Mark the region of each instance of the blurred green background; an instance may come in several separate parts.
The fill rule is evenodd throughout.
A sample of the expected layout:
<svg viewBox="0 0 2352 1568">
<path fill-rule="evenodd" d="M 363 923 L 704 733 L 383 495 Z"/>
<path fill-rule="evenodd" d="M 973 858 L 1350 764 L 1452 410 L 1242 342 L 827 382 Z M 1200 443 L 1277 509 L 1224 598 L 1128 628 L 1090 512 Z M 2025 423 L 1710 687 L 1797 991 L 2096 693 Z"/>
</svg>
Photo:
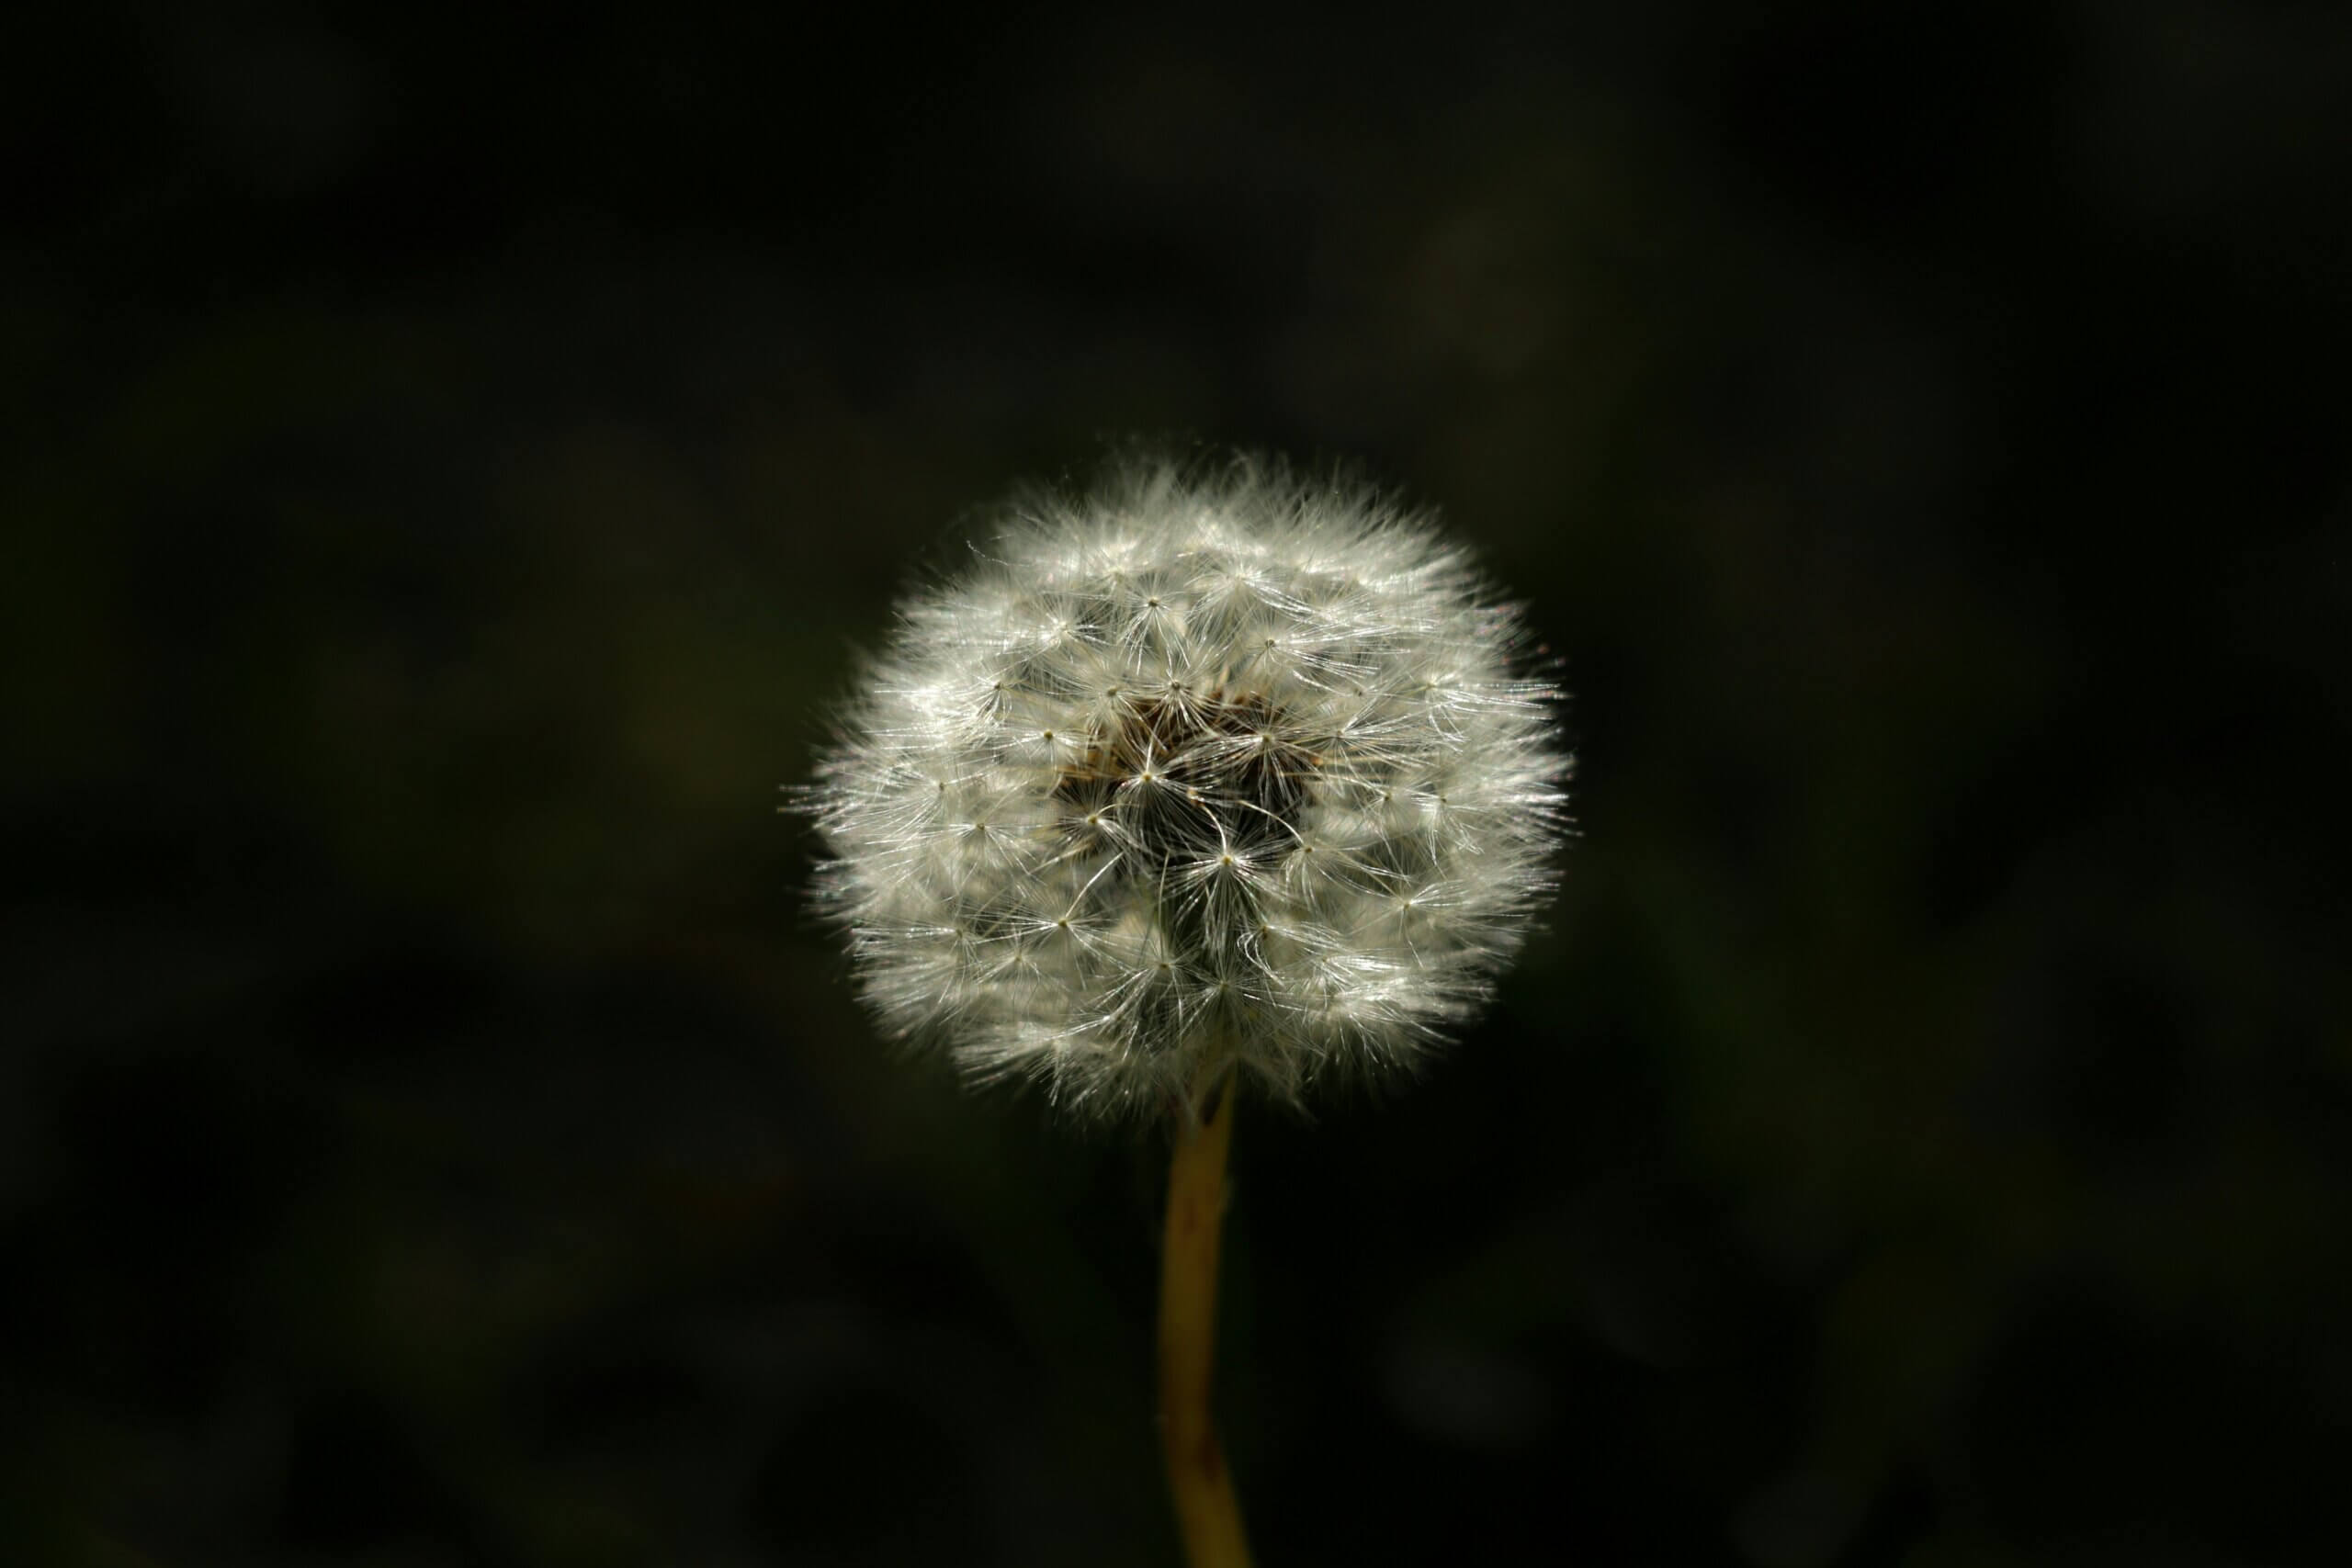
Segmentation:
<svg viewBox="0 0 2352 1568">
<path fill-rule="evenodd" d="M 2334 1564 L 2352 1538 L 2352 1064 L 2343 847 L 2352 276 L 2352 26 L 2329 6 L 1660 6 L 1355 15 L 735 13 L 693 6 L 540 20 L 467 10 L 332 11 L 301 4 L 77 9 L 0 51 L 0 486 L 8 1048 L 0 1056 L 0 1560 L 34 1564 L 1172 1563 L 1148 1415 L 1159 1147 L 1071 1131 L 879 1046 L 803 901 L 807 834 L 773 810 L 909 574 L 957 548 L 963 511 L 1136 430 L 1365 463 L 1474 540 L 1566 661 L 1583 767 L 1564 897 L 1487 1021 L 1409 1091 L 1240 1126 L 1221 1410 L 1265 1563 Z"/>
</svg>

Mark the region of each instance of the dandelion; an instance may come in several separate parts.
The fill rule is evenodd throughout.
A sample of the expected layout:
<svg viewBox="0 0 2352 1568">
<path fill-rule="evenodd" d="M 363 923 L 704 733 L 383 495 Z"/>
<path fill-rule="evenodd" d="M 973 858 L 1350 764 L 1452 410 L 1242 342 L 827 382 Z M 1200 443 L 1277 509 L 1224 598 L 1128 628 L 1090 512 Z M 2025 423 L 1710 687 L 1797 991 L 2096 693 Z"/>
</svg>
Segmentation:
<svg viewBox="0 0 2352 1568">
<path fill-rule="evenodd" d="M 848 935 L 863 993 L 892 1033 L 941 1043 L 975 1077 L 1032 1077 L 1068 1111 L 1098 1118 L 1157 1114 L 1230 1070 L 1272 1098 L 1294 1101 L 1317 1081 L 1396 1074 L 1476 1011 L 1549 887 L 1564 800 L 1553 684 L 1530 672 L 1523 624 L 1428 519 L 1360 483 L 1313 483 L 1278 466 L 1245 461 L 1210 473 L 1153 459 L 1118 467 L 1091 494 L 1030 493 L 1010 503 L 970 573 L 915 597 L 841 723 L 811 800 L 825 851 L 819 897 Z"/>
<path fill-rule="evenodd" d="M 1566 827 L 1556 687 L 1540 671 L 1523 620 L 1425 513 L 1357 480 L 1316 480 L 1272 461 L 1239 457 L 1220 468 L 1149 456 L 1117 462 L 1086 492 L 1034 489 L 1002 506 L 969 571 L 914 596 L 848 707 L 805 801 L 820 835 L 820 905 L 845 932 L 862 993 L 892 1034 L 941 1047 L 975 1078 L 1035 1080 L 1057 1107 L 1098 1121 L 1170 1114 L 1179 1127 L 1162 1283 L 1162 1404 L 1180 1511 L 1195 1562 L 1247 1560 L 1205 1412 L 1224 1154 L 1237 1087 L 1296 1104 L 1320 1085 L 1407 1073 L 1481 1007 L 1555 881 L 1549 862 Z"/>
</svg>

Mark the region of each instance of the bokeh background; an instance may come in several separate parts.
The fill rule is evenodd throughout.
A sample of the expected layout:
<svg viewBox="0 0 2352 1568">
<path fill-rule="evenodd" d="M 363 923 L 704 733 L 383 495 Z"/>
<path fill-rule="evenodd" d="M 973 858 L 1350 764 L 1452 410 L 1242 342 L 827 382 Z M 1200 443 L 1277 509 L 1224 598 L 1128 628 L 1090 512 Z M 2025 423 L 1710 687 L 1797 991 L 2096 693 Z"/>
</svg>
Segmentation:
<svg viewBox="0 0 2352 1568">
<path fill-rule="evenodd" d="M 1581 829 L 1557 909 L 1485 1023 L 1410 1091 L 1240 1127 L 1221 1409 L 1265 1563 L 2323 1564 L 2352 1542 L 2352 1077 L 2343 807 L 2352 341 L 2352 32 L 2340 7 L 2175 0 L 1908 7 L 1822 5 L 1283 14 L 660 8 L 546 17 L 410 6 L 368 16 L 296 4 L 63 8 L 0 51 L 0 469 L 6 1034 L 0 1103 L 0 1559 L 29 1564 L 1172 1564 L 1148 1401 L 1159 1146 L 1081 1134 L 879 1047 L 800 896 L 810 847 L 776 790 L 806 775 L 830 699 L 918 565 L 955 554 L 959 514 L 1027 476 L 1079 476 L 1126 432 L 1359 462 L 1447 514 L 1531 607 L 1574 685 Z"/>
</svg>

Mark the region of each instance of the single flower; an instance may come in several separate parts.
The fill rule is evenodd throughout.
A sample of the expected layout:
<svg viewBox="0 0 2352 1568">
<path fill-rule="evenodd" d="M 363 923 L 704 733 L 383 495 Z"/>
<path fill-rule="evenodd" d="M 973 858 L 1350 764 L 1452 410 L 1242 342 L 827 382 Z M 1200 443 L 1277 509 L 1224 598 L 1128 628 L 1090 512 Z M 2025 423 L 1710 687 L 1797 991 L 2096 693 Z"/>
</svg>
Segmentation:
<svg viewBox="0 0 2352 1568">
<path fill-rule="evenodd" d="M 1479 1008 L 1553 886 L 1570 761 L 1558 737 L 1558 698 L 1519 615 L 1426 513 L 1353 479 L 1314 479 L 1277 462 L 1239 457 L 1219 467 L 1145 456 L 1117 461 L 1088 490 L 1031 489 L 995 511 L 969 569 L 913 596 L 849 703 L 807 798 L 823 843 L 818 896 L 847 936 L 863 994 L 894 1034 L 939 1043 L 977 1077 L 1032 1077 L 1069 1111 L 1111 1119 L 1189 1108 L 1232 1075 L 1285 1101 L 1320 1082 L 1407 1070 Z"/>
</svg>

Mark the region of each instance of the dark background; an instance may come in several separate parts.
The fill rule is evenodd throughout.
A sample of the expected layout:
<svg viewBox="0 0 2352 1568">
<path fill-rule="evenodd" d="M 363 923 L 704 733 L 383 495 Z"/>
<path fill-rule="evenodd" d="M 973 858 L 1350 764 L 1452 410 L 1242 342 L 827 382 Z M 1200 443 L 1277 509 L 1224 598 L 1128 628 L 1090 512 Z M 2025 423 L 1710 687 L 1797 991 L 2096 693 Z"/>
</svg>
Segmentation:
<svg viewBox="0 0 2352 1568">
<path fill-rule="evenodd" d="M 872 7 L 553 17 L 272 6 L 78 9 L 0 48 L 0 482 L 7 1024 L 0 1100 L 0 1559 L 37 1564 L 1172 1563 L 1148 1403 L 1158 1145 L 1080 1133 L 880 1048 L 803 905 L 807 834 L 772 811 L 898 588 L 965 509 L 1136 430 L 1365 462 L 1475 540 L 1566 661 L 1583 771 L 1564 897 L 1487 1021 L 1413 1089 L 1240 1127 L 1221 1408 L 1265 1563 L 2334 1564 L 2352 1538 L 2352 1075 L 2343 813 L 2352 285 L 2352 30 L 2335 6 L 1614 6 L 1504 22 L 1442 6 L 1338 22 L 1253 9 L 918 19 Z"/>
</svg>

